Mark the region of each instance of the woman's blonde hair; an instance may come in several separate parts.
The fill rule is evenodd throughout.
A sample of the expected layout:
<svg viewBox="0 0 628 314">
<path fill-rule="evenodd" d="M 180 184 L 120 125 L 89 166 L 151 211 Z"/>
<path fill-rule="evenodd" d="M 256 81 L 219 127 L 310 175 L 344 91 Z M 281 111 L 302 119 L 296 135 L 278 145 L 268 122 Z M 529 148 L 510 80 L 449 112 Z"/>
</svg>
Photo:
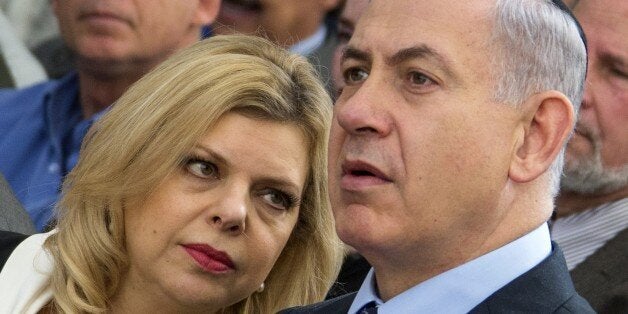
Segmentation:
<svg viewBox="0 0 628 314">
<path fill-rule="evenodd" d="M 148 195 L 169 173 L 176 169 L 193 146 L 215 123 L 225 113 L 235 111 L 251 117 L 296 125 L 304 132 L 309 148 L 309 169 L 298 221 L 285 248 L 265 281 L 265 290 L 225 309 L 224 313 L 273 313 L 285 307 L 315 302 L 323 299 L 336 276 L 342 259 L 340 242 L 337 238 L 328 199 L 327 180 L 327 141 L 331 116 L 331 101 L 311 65 L 302 57 L 291 54 L 258 37 L 238 36 L 218 36 L 200 42 L 176 54 L 133 85 L 89 132 L 83 144 L 78 164 L 65 180 L 62 198 L 58 205 L 58 232 L 49 237 L 45 245 L 54 257 L 55 267 L 51 281 L 56 309 L 63 312 L 103 312 L 108 308 L 111 297 L 115 294 L 129 263 L 125 249 L 124 200 Z"/>
</svg>

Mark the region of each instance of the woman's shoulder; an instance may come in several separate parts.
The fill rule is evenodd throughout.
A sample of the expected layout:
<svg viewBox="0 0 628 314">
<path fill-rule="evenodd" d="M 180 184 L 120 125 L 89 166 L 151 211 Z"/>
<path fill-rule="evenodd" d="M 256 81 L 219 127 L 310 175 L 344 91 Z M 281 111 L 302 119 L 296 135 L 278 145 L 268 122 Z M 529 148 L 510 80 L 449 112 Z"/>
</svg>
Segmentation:
<svg viewBox="0 0 628 314">
<path fill-rule="evenodd" d="M 0 273 L 0 313 L 33 313 L 40 309 L 49 302 L 52 296 L 52 292 L 48 286 L 50 275 L 53 268 L 53 262 L 52 258 L 43 247 L 44 241 L 53 233 L 37 234 L 29 236 L 5 231 L 0 231 L 0 250 L 9 256 L 1 261 L 4 265 Z"/>
<path fill-rule="evenodd" d="M 43 234 L 26 235 L 24 234 L 7 231 L 0 231 L 0 270 L 3 269 L 7 261 L 14 252 L 19 246 L 24 247 L 24 250 L 31 251 L 37 248 L 40 248 L 46 238 L 50 235 L 49 233 Z"/>
</svg>

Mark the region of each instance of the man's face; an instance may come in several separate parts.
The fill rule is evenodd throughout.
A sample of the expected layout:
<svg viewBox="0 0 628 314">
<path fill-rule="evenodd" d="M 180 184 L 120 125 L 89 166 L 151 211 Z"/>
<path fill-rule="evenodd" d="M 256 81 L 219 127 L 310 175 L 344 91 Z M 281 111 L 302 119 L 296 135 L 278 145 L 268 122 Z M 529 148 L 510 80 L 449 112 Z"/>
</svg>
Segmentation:
<svg viewBox="0 0 628 314">
<path fill-rule="evenodd" d="M 332 77 L 334 88 L 334 97 L 338 97 L 344 86 L 344 81 L 340 67 L 340 62 L 342 54 L 349 40 L 353 34 L 358 20 L 365 10 L 369 2 L 368 0 L 347 0 L 342 11 L 338 21 L 338 32 L 337 30 L 338 43 L 334 51 L 332 63 Z"/>
<path fill-rule="evenodd" d="M 239 33 L 254 34 L 259 31 L 266 35 L 272 40 L 281 45 L 288 46 L 312 35 L 318 28 L 326 12 L 334 7 L 337 1 L 333 0 L 310 0 L 306 1 L 288 0 L 224 0 L 217 18 L 214 30 L 217 34 L 228 34 L 234 31 Z"/>
<path fill-rule="evenodd" d="M 359 22 L 344 57 L 342 68 L 346 85 L 335 107 L 330 142 L 329 172 L 331 200 L 339 236 L 366 256 L 377 253 L 412 252 L 416 254 L 433 254 L 440 258 L 461 253 L 455 249 L 465 243 L 464 251 L 477 249 L 505 216 L 500 196 L 508 182 L 509 163 L 515 153 L 516 139 L 522 130 L 519 126 L 520 114 L 516 109 L 492 100 L 493 84 L 489 75 L 491 16 L 488 12 L 489 3 L 449 1 L 373 1 Z"/>
<path fill-rule="evenodd" d="M 197 40 L 199 35 L 199 27 L 202 21 L 200 5 L 198 0 L 175 1 L 161 0 L 112 1 L 94 0 L 53 0 L 53 7 L 58 19 L 61 32 L 67 45 L 82 59 L 97 62 L 143 62 L 155 59 L 161 60 L 174 51 L 190 44 Z M 218 5 L 213 9 L 217 11 Z"/>
<path fill-rule="evenodd" d="M 566 175 L 562 182 L 563 189 L 583 193 L 604 193 L 613 192 L 628 185 L 628 3 L 624 1 L 596 1 L 584 0 L 579 2 L 574 11 L 587 36 L 589 60 L 585 93 L 575 134 L 568 146 L 565 170 Z"/>
</svg>

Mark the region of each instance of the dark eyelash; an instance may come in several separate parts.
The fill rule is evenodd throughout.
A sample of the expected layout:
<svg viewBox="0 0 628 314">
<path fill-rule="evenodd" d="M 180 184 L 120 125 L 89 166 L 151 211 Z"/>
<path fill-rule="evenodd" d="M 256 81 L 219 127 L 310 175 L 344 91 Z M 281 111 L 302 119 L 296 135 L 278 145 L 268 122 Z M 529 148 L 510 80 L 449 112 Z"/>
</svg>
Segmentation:
<svg viewBox="0 0 628 314">
<path fill-rule="evenodd" d="M 182 159 L 180 165 L 181 167 L 185 168 L 190 164 L 198 162 L 203 163 L 207 163 L 208 161 L 201 157 L 196 155 L 191 155 Z"/>
<path fill-rule="evenodd" d="M 340 29 L 337 33 L 337 37 L 340 42 L 346 43 L 351 39 L 352 35 L 352 33 L 348 31 Z"/>
<path fill-rule="evenodd" d="M 181 164 L 182 170 L 183 168 L 186 172 L 188 171 L 187 166 L 194 163 L 200 163 L 210 165 L 213 167 L 216 173 L 216 176 L 219 176 L 218 169 L 216 165 L 210 160 L 206 158 L 195 154 L 191 154 L 191 155 L 183 159 Z"/>
<path fill-rule="evenodd" d="M 616 68 L 611 70 L 613 74 L 617 75 L 624 78 L 628 78 L 628 74 L 624 72 L 623 72 L 620 70 Z"/>
<path fill-rule="evenodd" d="M 282 198 L 286 200 L 286 209 L 289 209 L 294 208 L 300 205 L 301 201 L 301 199 L 291 193 L 284 191 L 280 189 L 273 189 L 274 191 L 282 196 Z"/>
<path fill-rule="evenodd" d="M 288 200 L 288 204 L 287 208 L 293 208 L 299 205 L 300 205 L 301 201 L 300 197 L 298 197 L 290 193 L 285 193 L 287 192 L 279 191 L 282 193 L 286 196 Z"/>
</svg>

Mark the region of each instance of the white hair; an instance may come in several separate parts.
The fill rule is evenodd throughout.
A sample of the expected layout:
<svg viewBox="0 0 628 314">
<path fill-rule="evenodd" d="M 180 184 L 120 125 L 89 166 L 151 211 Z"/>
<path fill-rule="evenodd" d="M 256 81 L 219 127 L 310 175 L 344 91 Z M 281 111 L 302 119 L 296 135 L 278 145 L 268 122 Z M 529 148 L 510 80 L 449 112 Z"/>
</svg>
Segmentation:
<svg viewBox="0 0 628 314">
<path fill-rule="evenodd" d="M 548 0 L 497 0 L 492 38 L 491 43 L 495 53 L 492 68 L 496 84 L 494 98 L 498 101 L 514 105 L 522 104 L 530 95 L 547 90 L 556 90 L 566 95 L 573 105 L 576 115 L 582 100 L 586 68 L 586 49 L 583 41 L 580 37 L 577 25 L 571 17 Z M 550 167 L 550 182 L 552 197 L 557 195 L 564 162 L 565 145 Z"/>
</svg>

